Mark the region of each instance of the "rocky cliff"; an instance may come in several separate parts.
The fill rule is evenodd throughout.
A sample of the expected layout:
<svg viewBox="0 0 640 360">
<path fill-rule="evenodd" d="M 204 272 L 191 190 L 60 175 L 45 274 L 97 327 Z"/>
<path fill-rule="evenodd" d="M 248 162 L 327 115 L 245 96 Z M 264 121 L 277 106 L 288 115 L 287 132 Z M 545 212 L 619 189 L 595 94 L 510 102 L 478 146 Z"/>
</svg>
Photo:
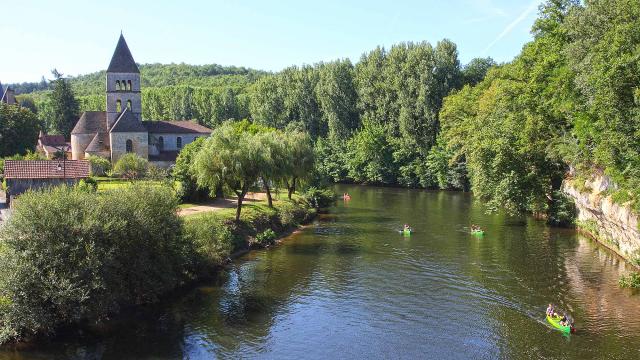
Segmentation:
<svg viewBox="0 0 640 360">
<path fill-rule="evenodd" d="M 603 175 L 596 175 L 587 180 L 569 179 L 564 182 L 563 191 L 574 200 L 577 210 L 577 224 L 580 229 L 589 233 L 596 239 L 618 253 L 636 266 L 640 265 L 640 231 L 638 227 L 638 215 L 634 213 L 628 205 L 615 203 L 608 194 L 608 190 L 612 190 L 615 186 L 609 178 Z"/>
</svg>

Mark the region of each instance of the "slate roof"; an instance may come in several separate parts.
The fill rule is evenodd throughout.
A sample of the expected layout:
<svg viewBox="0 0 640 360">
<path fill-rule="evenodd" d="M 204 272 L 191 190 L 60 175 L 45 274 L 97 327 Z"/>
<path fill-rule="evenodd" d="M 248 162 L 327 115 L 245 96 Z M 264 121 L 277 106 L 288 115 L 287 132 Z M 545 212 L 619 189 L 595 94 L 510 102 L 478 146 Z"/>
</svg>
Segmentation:
<svg viewBox="0 0 640 360">
<path fill-rule="evenodd" d="M 140 121 L 136 118 L 128 108 L 125 109 L 120 115 L 110 130 L 110 132 L 147 132 L 146 127 L 142 125 Z"/>
<path fill-rule="evenodd" d="M 108 134 L 104 132 L 98 132 L 94 137 L 85 150 L 85 152 L 90 153 L 104 152 L 109 151 L 110 147 L 110 142 Z"/>
<path fill-rule="evenodd" d="M 127 73 L 139 73 L 139 69 L 134 60 L 126 42 L 122 34 L 121 34 L 117 44 L 108 68 L 106 72 Z"/>
<path fill-rule="evenodd" d="M 59 160 L 6 160 L 4 167 L 4 177 L 7 179 L 46 179 L 77 178 L 85 178 L 89 177 L 90 171 L 90 165 L 88 161 L 84 160 L 69 160 L 65 161 Z M 60 170 L 57 169 L 60 165 Z"/>
<path fill-rule="evenodd" d="M 39 140 L 42 145 L 51 146 L 62 146 L 66 145 L 66 143 L 64 135 L 45 135 L 43 134 L 39 136 Z"/>
<path fill-rule="evenodd" d="M 105 111 L 85 111 L 81 116 L 71 133 L 72 134 L 94 134 L 100 131 L 106 132 L 106 123 L 107 115 Z"/>
<path fill-rule="evenodd" d="M 204 126 L 198 124 L 192 121 L 142 121 L 143 125 L 145 126 L 149 133 L 187 133 L 191 134 L 195 133 L 202 134 L 210 134 L 212 130 Z"/>
</svg>

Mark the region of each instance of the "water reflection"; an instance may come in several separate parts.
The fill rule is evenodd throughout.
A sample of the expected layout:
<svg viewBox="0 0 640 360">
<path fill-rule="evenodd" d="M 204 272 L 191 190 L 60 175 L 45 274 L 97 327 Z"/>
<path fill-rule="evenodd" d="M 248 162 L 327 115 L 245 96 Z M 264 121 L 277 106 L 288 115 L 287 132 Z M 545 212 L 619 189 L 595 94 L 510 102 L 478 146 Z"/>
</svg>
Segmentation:
<svg viewBox="0 0 640 360">
<path fill-rule="evenodd" d="M 281 245 L 270 250 L 253 252 L 236 261 L 214 282 L 199 287 L 177 298 L 126 316 L 125 320 L 109 323 L 111 328 L 99 333 L 73 334 L 17 351 L 0 349 L 0 359 L 65 358 L 311 358 L 474 358 L 637 358 L 640 345 L 640 298 L 617 287 L 617 278 L 626 271 L 623 261 L 572 231 L 550 228 L 532 218 L 514 218 L 501 214 L 487 215 L 470 194 L 349 186 L 339 186 L 336 193 L 350 192 L 352 201 L 339 203 L 332 213 L 321 216 L 313 226 L 293 235 Z M 544 321 L 544 308 L 551 301 L 571 311 L 577 322 L 579 333 L 565 338 Z M 472 222 L 486 229 L 485 237 L 470 236 L 467 229 Z M 396 232 L 403 223 L 410 223 L 416 232 L 406 238 Z"/>
</svg>

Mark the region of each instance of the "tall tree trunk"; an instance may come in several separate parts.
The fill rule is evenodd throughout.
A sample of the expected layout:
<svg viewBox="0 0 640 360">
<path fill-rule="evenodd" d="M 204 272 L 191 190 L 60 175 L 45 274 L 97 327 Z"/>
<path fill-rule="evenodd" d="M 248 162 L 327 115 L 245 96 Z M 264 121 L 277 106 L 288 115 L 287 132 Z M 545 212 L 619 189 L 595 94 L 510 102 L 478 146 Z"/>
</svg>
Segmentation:
<svg viewBox="0 0 640 360">
<path fill-rule="evenodd" d="M 263 177 L 262 176 L 262 181 L 264 185 L 266 191 L 268 202 L 268 206 L 271 208 L 273 208 L 273 204 L 272 197 L 269 184 L 267 180 Z"/>
<path fill-rule="evenodd" d="M 248 186 L 243 186 L 241 192 L 236 192 L 238 198 L 237 200 L 236 217 L 235 219 L 237 223 L 240 219 L 241 211 L 243 201 L 248 191 Z"/>
<path fill-rule="evenodd" d="M 288 192 L 288 199 L 290 200 L 292 199 L 292 195 L 295 191 L 296 186 L 296 182 L 297 178 L 295 176 L 292 180 L 291 185 L 287 182 Z"/>
</svg>

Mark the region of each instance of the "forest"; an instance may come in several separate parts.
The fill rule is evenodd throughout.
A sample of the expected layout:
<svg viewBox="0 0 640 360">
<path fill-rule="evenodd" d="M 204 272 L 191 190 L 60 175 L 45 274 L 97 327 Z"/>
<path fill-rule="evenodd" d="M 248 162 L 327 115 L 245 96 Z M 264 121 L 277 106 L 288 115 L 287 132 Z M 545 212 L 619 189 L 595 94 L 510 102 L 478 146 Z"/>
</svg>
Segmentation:
<svg viewBox="0 0 640 360">
<path fill-rule="evenodd" d="M 570 171 L 575 176 L 586 176 L 598 172 L 610 176 L 618 186 L 613 196 L 616 201 L 633 203 L 638 208 L 640 159 L 639 125 L 640 85 L 640 3 L 633 0 L 592 0 L 582 3 L 577 0 L 549 0 L 540 6 L 538 17 L 531 31 L 533 38 L 511 62 L 497 65 L 491 58 L 477 58 L 462 66 L 455 43 L 445 39 L 433 45 L 427 42 L 396 44 L 387 49 L 379 47 L 363 55 L 355 64 L 346 59 L 310 65 L 292 66 L 274 74 L 235 67 L 176 65 L 142 65 L 143 93 L 143 118 L 153 120 L 193 119 L 213 129 L 228 119 L 243 119 L 282 130 L 299 130 L 308 133 L 314 143 L 317 176 L 332 181 L 410 187 L 471 190 L 486 202 L 490 209 L 505 208 L 513 213 L 532 212 L 547 215 L 550 221 L 559 223 L 566 201 L 559 191 L 562 181 Z M 104 110 L 104 71 L 92 74 L 68 79 L 77 97 L 80 110 Z M 36 111 L 49 130 L 56 130 L 46 120 L 51 103 L 43 84 L 24 84 L 24 91 L 40 90 L 20 97 L 24 104 Z"/>
</svg>

